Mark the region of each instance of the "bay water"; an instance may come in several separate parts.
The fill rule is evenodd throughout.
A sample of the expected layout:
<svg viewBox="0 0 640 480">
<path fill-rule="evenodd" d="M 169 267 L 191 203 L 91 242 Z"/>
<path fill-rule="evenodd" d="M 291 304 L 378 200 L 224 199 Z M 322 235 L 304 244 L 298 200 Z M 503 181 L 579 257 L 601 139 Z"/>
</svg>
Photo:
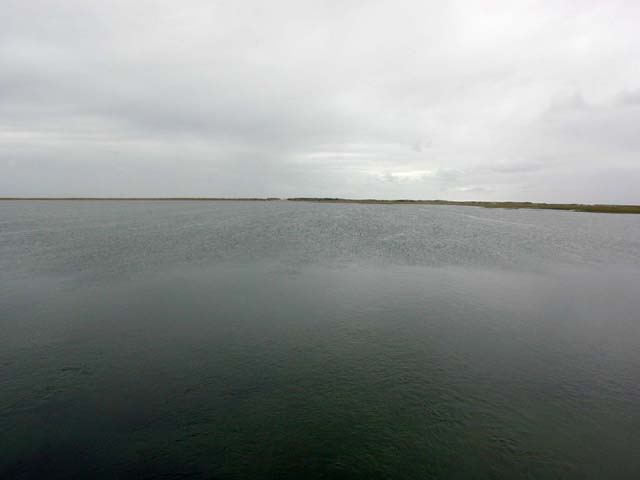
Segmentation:
<svg viewBox="0 0 640 480">
<path fill-rule="evenodd" d="M 487 478 L 640 479 L 640 216 L 533 210 L 510 210 L 452 206 L 332 204 L 283 202 L 131 201 L 1 201 L 0 206 L 0 478 L 359 478 L 366 479 Z"/>
</svg>

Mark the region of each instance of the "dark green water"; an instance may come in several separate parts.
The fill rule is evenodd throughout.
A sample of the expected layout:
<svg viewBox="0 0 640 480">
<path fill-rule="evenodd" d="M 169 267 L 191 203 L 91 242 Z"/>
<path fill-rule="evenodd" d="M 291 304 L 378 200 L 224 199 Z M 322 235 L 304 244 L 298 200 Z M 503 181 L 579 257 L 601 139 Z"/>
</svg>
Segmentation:
<svg viewBox="0 0 640 480">
<path fill-rule="evenodd" d="M 182 202 L 0 202 L 0 478 L 299 478 L 424 479 L 429 478 L 640 479 L 640 216 L 541 211 L 488 210 L 464 207 Z"/>
</svg>

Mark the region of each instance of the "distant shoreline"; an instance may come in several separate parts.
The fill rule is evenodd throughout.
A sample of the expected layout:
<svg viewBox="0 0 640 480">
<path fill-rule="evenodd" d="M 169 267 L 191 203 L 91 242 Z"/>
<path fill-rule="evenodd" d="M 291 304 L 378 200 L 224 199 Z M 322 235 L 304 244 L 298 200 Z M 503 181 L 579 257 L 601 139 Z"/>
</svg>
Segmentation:
<svg viewBox="0 0 640 480">
<path fill-rule="evenodd" d="M 529 202 L 502 202 L 468 201 L 428 200 L 389 200 L 367 199 L 321 198 L 304 197 L 290 198 L 227 198 L 205 197 L 71 197 L 0 197 L 0 201 L 216 201 L 231 202 L 235 201 L 258 202 L 285 201 L 321 203 L 347 203 L 385 205 L 435 205 L 470 206 L 488 208 L 519 209 L 540 209 L 600 213 L 640 214 L 640 205 L 583 204 L 564 204 Z"/>
<path fill-rule="evenodd" d="M 227 198 L 205 197 L 0 197 L 0 201 L 254 201 L 259 202 L 288 200 L 280 198 Z"/>
<path fill-rule="evenodd" d="M 332 203 L 350 203 L 365 204 L 398 205 L 435 205 L 468 206 L 488 208 L 519 209 L 537 209 L 558 210 L 599 213 L 615 213 L 640 214 L 640 205 L 618 205 L 596 204 L 562 204 L 531 202 L 499 202 L 477 201 L 421 200 L 392 200 L 358 199 L 322 198 L 288 198 L 289 201 Z"/>
</svg>

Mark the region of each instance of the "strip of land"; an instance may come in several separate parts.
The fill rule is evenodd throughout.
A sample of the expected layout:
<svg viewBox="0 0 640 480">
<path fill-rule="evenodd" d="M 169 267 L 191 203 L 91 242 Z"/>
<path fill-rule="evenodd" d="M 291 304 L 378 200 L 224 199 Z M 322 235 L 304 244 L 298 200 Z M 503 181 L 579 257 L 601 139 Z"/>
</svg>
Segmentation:
<svg viewBox="0 0 640 480">
<path fill-rule="evenodd" d="M 383 205 L 443 205 L 470 206 L 488 208 L 521 209 L 540 209 L 561 210 L 583 212 L 606 213 L 640 214 L 640 205 L 617 205 L 595 204 L 560 204 L 544 203 L 522 202 L 493 202 L 471 201 L 424 200 L 387 200 L 365 199 L 318 198 L 288 198 L 289 201 L 332 203 L 382 204 Z"/>
<path fill-rule="evenodd" d="M 408 200 L 404 199 L 392 200 L 365 199 L 326 198 L 300 197 L 283 199 L 274 197 L 264 198 L 229 198 L 207 197 L 0 197 L 0 201 L 5 200 L 18 201 L 223 201 L 227 202 L 238 201 L 254 201 L 259 202 L 282 201 L 326 203 L 344 203 L 390 205 L 441 205 L 468 206 L 488 208 L 519 209 L 536 209 L 559 210 L 582 212 L 632 214 L 640 214 L 640 205 L 583 204 L 566 204 L 523 202 L 494 202 L 472 201 L 424 200 Z"/>
</svg>

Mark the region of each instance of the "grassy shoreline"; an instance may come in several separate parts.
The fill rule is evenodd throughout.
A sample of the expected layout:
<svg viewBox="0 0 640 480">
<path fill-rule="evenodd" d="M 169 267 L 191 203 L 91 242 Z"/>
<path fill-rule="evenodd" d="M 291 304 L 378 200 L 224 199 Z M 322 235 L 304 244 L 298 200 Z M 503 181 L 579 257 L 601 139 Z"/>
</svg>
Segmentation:
<svg viewBox="0 0 640 480">
<path fill-rule="evenodd" d="M 640 214 L 640 205 L 617 205 L 595 204 L 561 204 L 526 202 L 501 202 L 467 201 L 427 200 L 386 200 L 364 199 L 319 198 L 318 198 L 289 198 L 288 201 L 331 203 L 346 203 L 369 204 L 394 205 L 439 205 L 470 206 L 488 208 L 521 209 L 539 209 L 560 210 L 582 212 Z"/>
<path fill-rule="evenodd" d="M 322 203 L 347 203 L 385 205 L 439 205 L 468 206 L 488 208 L 519 209 L 540 209 L 600 213 L 640 214 L 640 205 L 583 204 L 564 204 L 529 202 L 502 202 L 468 201 L 428 200 L 388 200 L 364 199 L 326 198 L 300 197 L 282 199 L 273 197 L 265 198 L 230 198 L 208 197 L 74 197 L 0 197 L 0 201 L 216 201 L 231 202 L 235 201 L 258 202 L 283 201 Z"/>
</svg>

